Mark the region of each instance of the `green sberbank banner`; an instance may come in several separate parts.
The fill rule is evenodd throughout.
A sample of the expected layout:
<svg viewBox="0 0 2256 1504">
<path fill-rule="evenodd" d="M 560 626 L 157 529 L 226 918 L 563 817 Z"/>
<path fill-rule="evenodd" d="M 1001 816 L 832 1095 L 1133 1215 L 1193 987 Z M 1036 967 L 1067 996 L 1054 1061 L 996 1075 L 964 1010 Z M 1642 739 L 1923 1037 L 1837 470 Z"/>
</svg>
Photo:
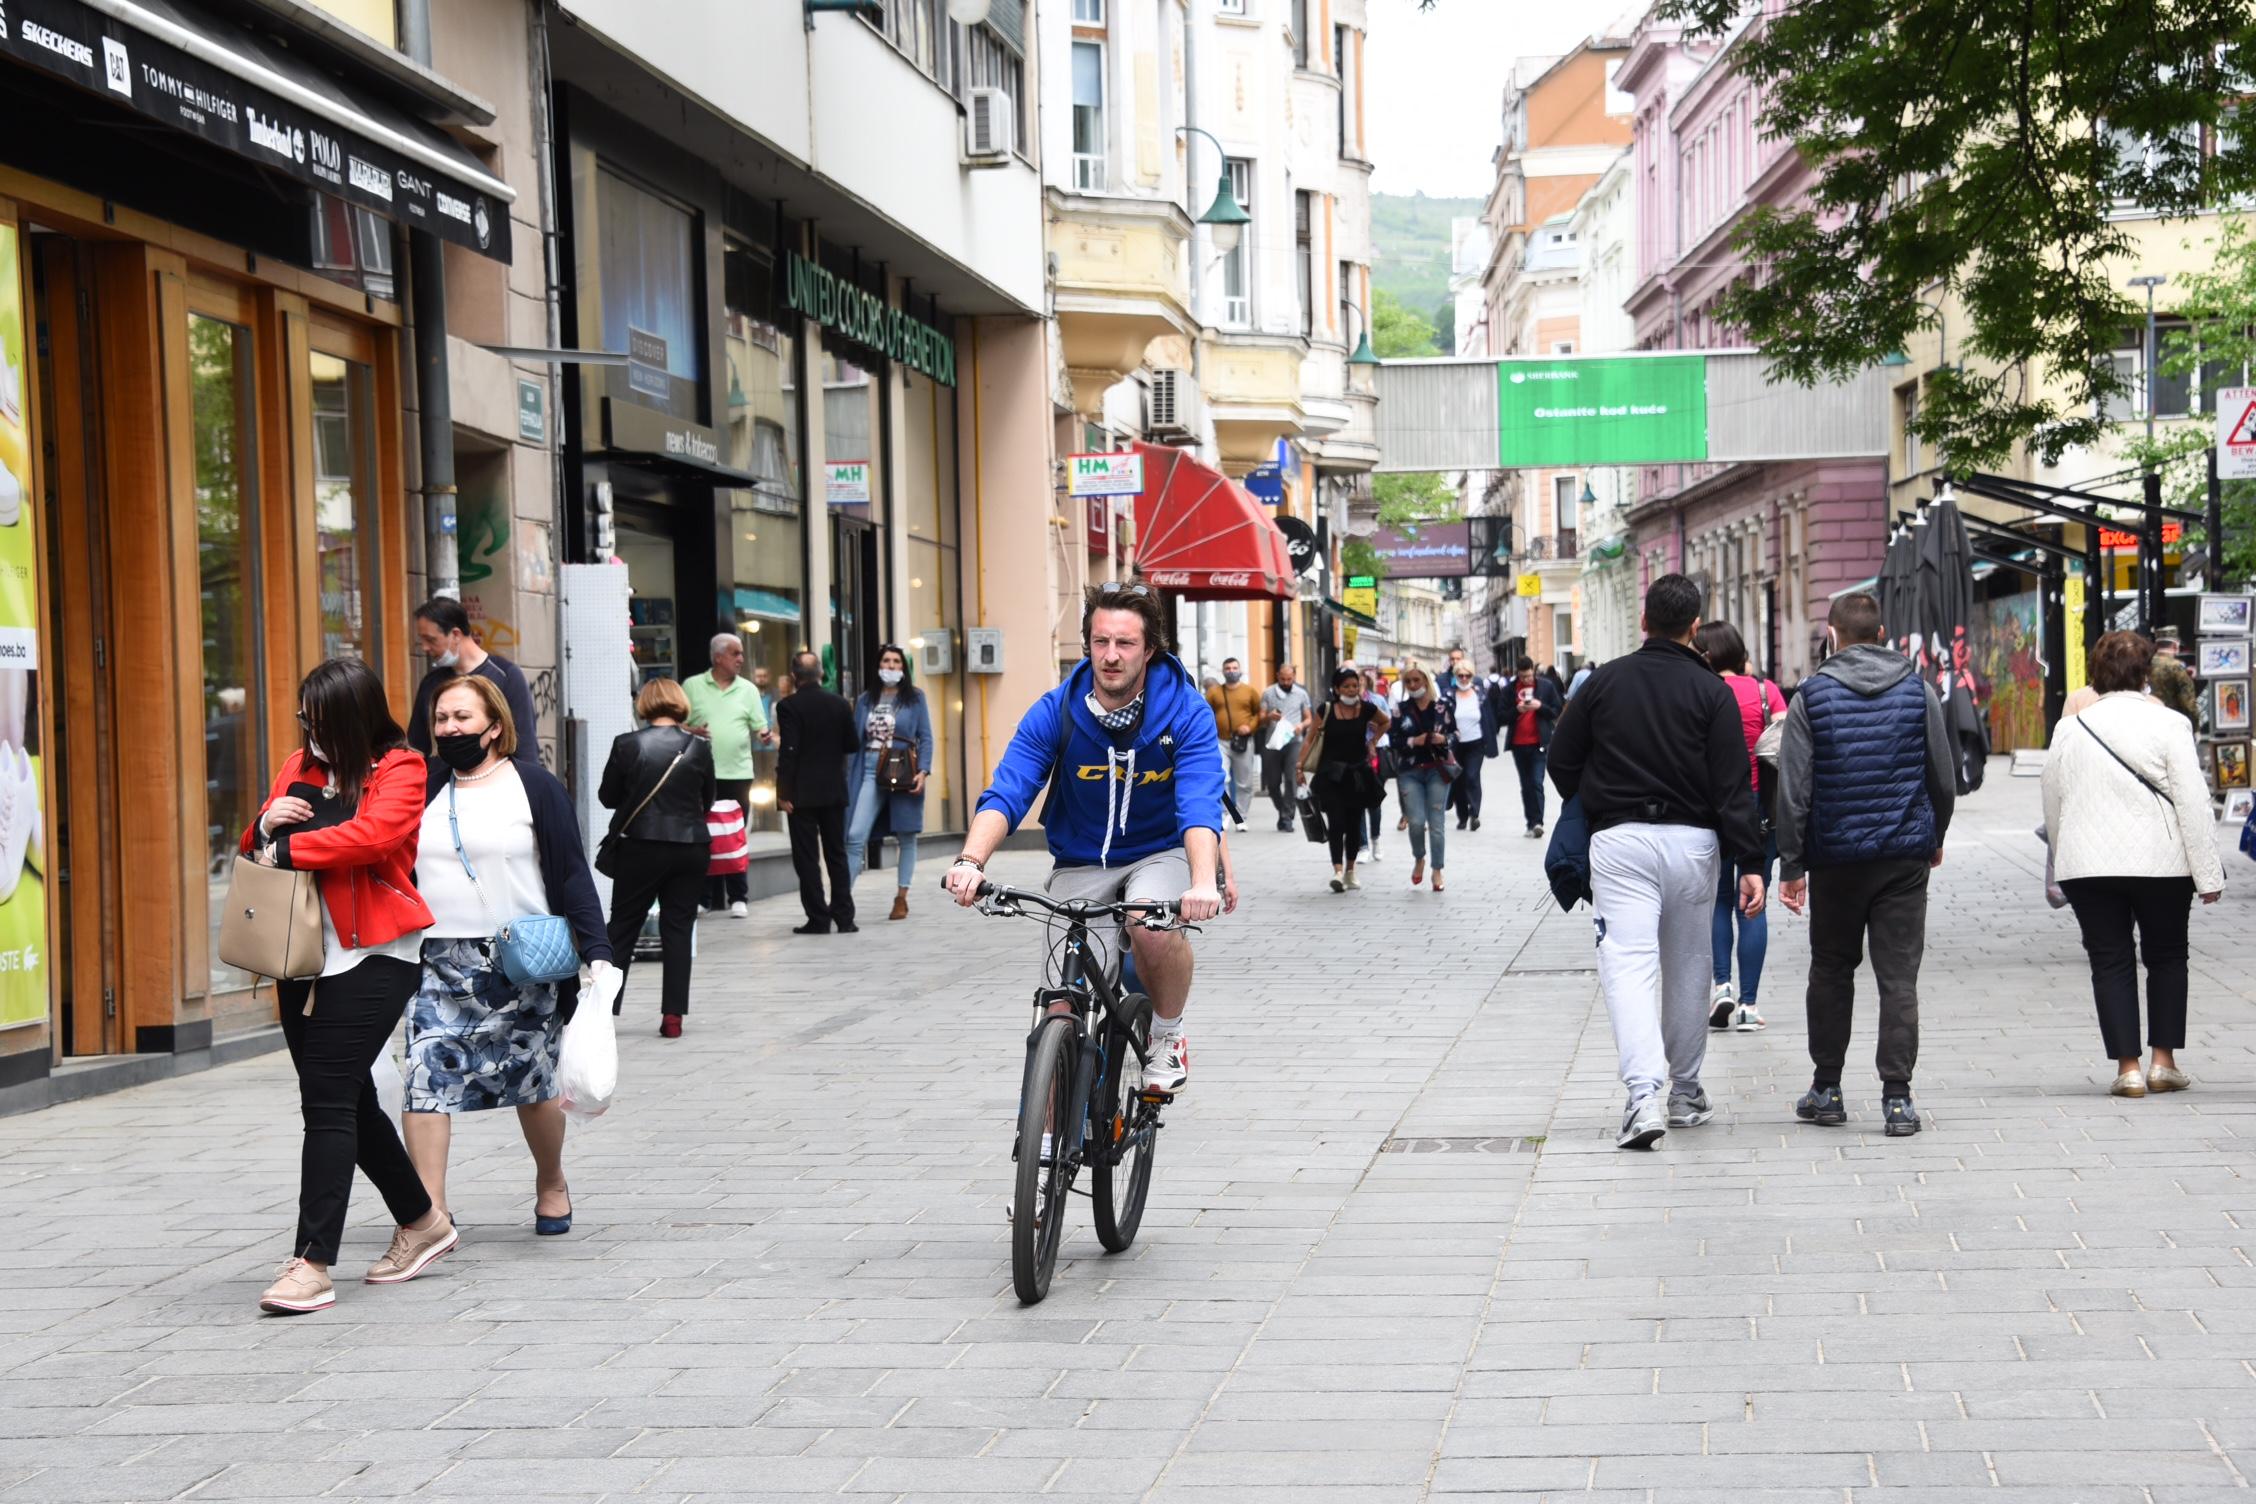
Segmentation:
<svg viewBox="0 0 2256 1504">
<path fill-rule="evenodd" d="M 1706 358 L 1702 353 L 1611 357 L 1569 357 L 1500 361 L 1498 369 L 1499 468 L 1685 462 L 1707 458 Z"/>
</svg>

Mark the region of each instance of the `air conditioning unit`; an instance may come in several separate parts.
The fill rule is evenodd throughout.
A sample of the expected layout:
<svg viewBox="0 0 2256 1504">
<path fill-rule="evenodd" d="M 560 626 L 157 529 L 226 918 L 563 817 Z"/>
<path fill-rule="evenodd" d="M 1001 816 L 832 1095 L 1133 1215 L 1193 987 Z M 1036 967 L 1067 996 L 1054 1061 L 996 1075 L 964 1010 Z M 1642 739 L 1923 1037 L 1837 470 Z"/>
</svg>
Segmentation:
<svg viewBox="0 0 2256 1504">
<path fill-rule="evenodd" d="M 1191 371 L 1164 369 L 1152 372 L 1148 431 L 1152 438 L 1159 441 L 1196 439 L 1204 417 L 1203 398 Z"/>
<path fill-rule="evenodd" d="M 994 87 L 973 87 L 968 92 L 964 130 L 966 163 L 974 167 L 1007 165 L 1015 148 L 1016 113 L 1011 96 L 1006 90 Z"/>
</svg>

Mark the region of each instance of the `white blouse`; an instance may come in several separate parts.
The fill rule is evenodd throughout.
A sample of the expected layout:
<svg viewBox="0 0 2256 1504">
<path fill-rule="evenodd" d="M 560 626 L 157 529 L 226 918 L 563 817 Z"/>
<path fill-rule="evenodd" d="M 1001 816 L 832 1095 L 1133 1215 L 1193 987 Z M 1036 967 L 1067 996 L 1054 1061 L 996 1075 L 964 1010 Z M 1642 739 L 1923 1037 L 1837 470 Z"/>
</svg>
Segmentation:
<svg viewBox="0 0 2256 1504">
<path fill-rule="evenodd" d="M 505 762 L 484 778 L 443 787 L 424 809 L 416 868 L 417 887 L 435 917 L 425 938 L 482 938 L 492 935 L 501 923 L 529 914 L 550 913 L 529 802 L 515 765 Z M 448 809 L 452 792 L 462 844 L 478 880 L 474 886 L 457 851 Z"/>
</svg>

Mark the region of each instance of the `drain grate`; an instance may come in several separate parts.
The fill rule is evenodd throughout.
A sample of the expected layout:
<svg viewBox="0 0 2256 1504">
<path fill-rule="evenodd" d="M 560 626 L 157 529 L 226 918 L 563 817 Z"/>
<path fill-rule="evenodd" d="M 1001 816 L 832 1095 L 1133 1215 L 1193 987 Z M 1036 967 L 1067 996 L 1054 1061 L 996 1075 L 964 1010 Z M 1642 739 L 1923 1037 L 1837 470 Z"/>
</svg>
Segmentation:
<svg viewBox="0 0 2256 1504">
<path fill-rule="evenodd" d="M 1540 1153 L 1545 1140 L 1543 1136 L 1489 1136 L 1485 1137 L 1395 1137 L 1385 1141 L 1379 1152 L 1398 1154 L 1487 1154 Z"/>
</svg>

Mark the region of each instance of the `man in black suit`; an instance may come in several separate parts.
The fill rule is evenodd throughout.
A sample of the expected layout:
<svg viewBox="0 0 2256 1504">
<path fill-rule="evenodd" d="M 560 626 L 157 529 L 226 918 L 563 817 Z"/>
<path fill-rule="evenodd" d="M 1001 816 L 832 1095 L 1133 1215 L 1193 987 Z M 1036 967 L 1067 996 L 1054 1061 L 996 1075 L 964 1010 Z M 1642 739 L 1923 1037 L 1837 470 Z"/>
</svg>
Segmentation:
<svg viewBox="0 0 2256 1504">
<path fill-rule="evenodd" d="M 791 659 L 794 692 L 776 703 L 776 722 L 780 740 L 776 768 L 778 807 L 787 815 L 793 861 L 808 922 L 793 929 L 796 934 L 826 934 L 834 924 L 840 933 L 856 933 L 845 841 L 847 806 L 846 766 L 854 748 L 854 714 L 847 700 L 821 687 L 821 662 L 815 654 L 803 652 Z M 831 899 L 825 904 L 822 867 L 828 867 Z"/>
</svg>

